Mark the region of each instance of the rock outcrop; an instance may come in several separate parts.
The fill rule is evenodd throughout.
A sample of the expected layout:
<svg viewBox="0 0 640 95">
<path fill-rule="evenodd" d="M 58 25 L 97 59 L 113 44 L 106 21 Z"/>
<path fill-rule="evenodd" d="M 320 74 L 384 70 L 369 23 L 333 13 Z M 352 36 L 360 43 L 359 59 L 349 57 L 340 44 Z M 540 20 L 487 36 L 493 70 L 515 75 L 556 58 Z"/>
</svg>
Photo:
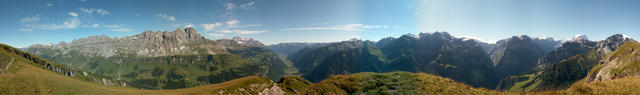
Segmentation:
<svg viewBox="0 0 640 95">
<path fill-rule="evenodd" d="M 634 42 L 628 42 L 623 45 L 619 47 L 608 55 L 604 57 L 600 60 L 600 64 L 593 68 L 587 78 L 588 82 L 608 80 L 620 78 L 628 76 L 636 76 L 640 75 L 640 43 Z"/>
</svg>

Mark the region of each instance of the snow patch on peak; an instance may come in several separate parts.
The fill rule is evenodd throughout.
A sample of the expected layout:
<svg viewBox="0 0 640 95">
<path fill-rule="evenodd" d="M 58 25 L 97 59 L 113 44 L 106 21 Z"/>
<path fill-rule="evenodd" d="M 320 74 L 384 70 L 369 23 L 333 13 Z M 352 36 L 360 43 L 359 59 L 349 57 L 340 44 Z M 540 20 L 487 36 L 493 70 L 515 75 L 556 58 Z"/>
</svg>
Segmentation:
<svg viewBox="0 0 640 95">
<path fill-rule="evenodd" d="M 552 37 L 548 36 L 539 36 L 535 39 L 543 40 L 554 39 Z"/>
<path fill-rule="evenodd" d="M 632 39 L 630 36 L 622 34 L 623 38 L 626 39 Z"/>
<path fill-rule="evenodd" d="M 583 34 L 579 34 L 575 36 L 568 41 L 572 42 L 576 42 L 580 41 L 589 40 L 587 36 Z"/>
<path fill-rule="evenodd" d="M 232 40 L 236 41 L 236 42 L 241 44 L 246 42 L 253 41 L 253 38 L 249 38 L 239 37 L 232 37 L 234 38 Z"/>
<path fill-rule="evenodd" d="M 460 36 L 460 39 L 464 40 L 462 41 L 467 41 L 471 40 L 476 41 L 488 43 L 482 39 L 478 37 L 472 36 Z"/>
</svg>

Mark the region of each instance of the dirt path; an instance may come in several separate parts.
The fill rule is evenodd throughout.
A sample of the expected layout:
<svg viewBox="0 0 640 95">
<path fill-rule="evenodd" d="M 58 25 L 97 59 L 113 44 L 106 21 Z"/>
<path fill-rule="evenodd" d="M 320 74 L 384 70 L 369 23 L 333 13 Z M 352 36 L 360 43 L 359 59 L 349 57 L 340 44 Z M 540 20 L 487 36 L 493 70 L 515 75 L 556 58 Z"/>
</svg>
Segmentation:
<svg viewBox="0 0 640 95">
<path fill-rule="evenodd" d="M 2 70 L 2 73 L 6 73 L 4 72 L 8 71 L 9 68 L 15 60 L 12 58 L 11 59 L 11 60 L 5 68 L 5 69 Z"/>
</svg>

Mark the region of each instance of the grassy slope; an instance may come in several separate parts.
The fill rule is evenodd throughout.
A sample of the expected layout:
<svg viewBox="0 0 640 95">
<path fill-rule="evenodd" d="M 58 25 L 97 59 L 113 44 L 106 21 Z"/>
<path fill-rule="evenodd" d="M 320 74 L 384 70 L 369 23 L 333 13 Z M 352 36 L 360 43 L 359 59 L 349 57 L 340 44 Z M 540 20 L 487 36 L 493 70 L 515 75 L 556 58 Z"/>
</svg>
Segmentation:
<svg viewBox="0 0 640 95">
<path fill-rule="evenodd" d="M 300 94 L 304 93 L 309 86 L 313 85 L 311 82 L 301 77 L 297 76 L 283 76 L 278 83 L 277 83 L 280 88 L 288 95 L 293 95 Z"/>
<path fill-rule="evenodd" d="M 18 50 L 5 45 L 0 44 L 4 49 L 0 49 L 0 85 L 0 95 L 29 94 L 44 94 L 67 95 L 102 95 L 106 94 L 117 95 L 129 95 L 133 94 L 154 95 L 160 95 L 165 94 L 169 95 L 184 94 L 208 94 L 231 93 L 257 94 L 267 88 L 269 88 L 275 85 L 270 79 L 261 77 L 254 76 L 244 77 L 221 83 L 201 86 L 190 88 L 171 90 L 146 90 L 117 86 L 111 86 L 89 81 L 78 75 L 75 77 L 66 76 L 60 73 L 45 69 L 42 68 L 33 61 L 15 53 L 7 50 Z M 40 59 L 34 56 L 29 56 L 35 59 Z M 61 65 L 59 64 L 51 63 L 51 65 Z"/>
<path fill-rule="evenodd" d="M 559 63 L 549 64 L 545 66 L 540 70 L 534 73 L 520 75 L 516 76 L 512 76 L 504 81 L 506 81 L 502 83 L 513 83 L 511 84 L 501 84 L 501 86 L 505 86 L 505 88 L 500 88 L 506 91 L 517 92 L 529 92 L 533 91 L 554 90 L 560 90 L 569 88 L 574 82 L 581 80 L 586 77 L 590 69 L 597 65 L 601 57 L 594 52 L 590 52 L 586 54 L 580 54 L 567 59 L 560 62 Z M 507 82 L 511 80 L 513 82 Z"/>
<path fill-rule="evenodd" d="M 602 58 L 600 62 L 604 64 L 599 64 L 592 69 L 588 76 L 589 81 L 594 81 L 607 80 L 619 78 L 629 76 L 635 76 L 640 75 L 640 53 L 638 50 L 640 46 L 640 43 L 636 42 L 627 42 L 610 54 Z"/>
<path fill-rule="evenodd" d="M 144 95 L 162 95 L 191 94 L 210 94 L 233 93 L 256 94 L 276 84 L 266 78 L 253 76 L 236 79 L 221 83 L 182 89 L 168 90 L 144 90 L 132 88 L 116 86 L 107 86 L 97 83 L 84 80 L 78 77 L 70 77 L 40 67 L 31 61 L 19 55 L 10 52 L 0 51 L 0 85 L 0 95 L 25 94 L 81 94 L 79 95 L 92 94 L 131 95 L 131 94 Z M 397 72 L 387 73 L 374 73 L 366 72 L 349 75 L 338 75 L 311 86 L 300 84 L 308 84 L 308 82 L 300 78 L 289 78 L 292 79 L 300 79 L 301 83 L 297 83 L 288 87 L 304 93 L 311 94 L 354 94 L 358 93 L 373 94 L 446 94 L 518 94 L 516 93 L 500 92 L 479 88 L 474 88 L 454 81 L 450 79 L 428 74 L 420 73 Z M 564 90 L 526 93 L 519 94 L 640 94 L 636 89 L 640 89 L 640 76 L 634 76 L 611 80 L 586 83 L 584 79 L 575 83 L 568 90 Z"/>
<path fill-rule="evenodd" d="M 586 80 L 582 80 L 577 82 L 573 85 L 571 87 L 567 92 L 570 94 L 584 94 L 605 95 L 636 95 L 640 94 L 640 82 L 640 76 L 634 76 L 630 77 L 626 77 L 618 79 L 602 81 L 598 81 L 589 83 L 586 83 Z"/>
<path fill-rule="evenodd" d="M 362 73 L 358 73 L 346 76 L 344 75 L 340 75 L 334 76 L 319 83 L 313 85 L 306 90 L 306 94 L 417 94 L 433 94 L 456 95 L 486 94 L 501 94 L 501 92 L 475 88 L 454 81 L 450 79 L 428 74 L 422 73 L 397 72 L 385 73 L 377 73 L 366 72 Z"/>
<path fill-rule="evenodd" d="M 438 95 L 508 95 L 512 94 L 529 95 L 585 95 L 635 95 L 640 94 L 637 90 L 640 89 L 640 76 L 627 77 L 618 79 L 588 83 L 587 83 L 585 79 L 575 82 L 568 90 L 555 90 L 532 92 L 502 92 L 480 88 L 474 88 L 464 84 L 456 82 L 450 79 L 428 74 L 420 73 L 397 72 L 385 73 L 376 73 L 367 72 L 363 73 L 358 73 L 346 76 L 347 75 L 338 75 L 318 83 L 314 84 L 306 89 L 306 94 L 316 95 L 331 94 L 336 94 L 340 95 L 349 94 L 358 94 L 362 93 L 367 94 L 405 94 Z"/>
<path fill-rule="evenodd" d="M 264 84 L 269 87 L 273 85 L 269 79 L 255 76 L 241 78 L 226 82 L 190 88 L 171 90 L 142 90 L 134 88 L 126 88 L 115 86 L 107 86 L 100 84 L 86 81 L 82 81 L 55 73 L 51 71 L 43 70 L 37 67 L 19 62 L 14 64 L 11 68 L 14 72 L 8 72 L 0 75 L 0 83 L 4 84 L 0 86 L 0 94 L 4 95 L 21 94 L 50 94 L 67 95 L 71 94 L 78 95 L 105 95 L 103 94 L 120 95 L 142 94 L 151 95 L 160 95 L 164 94 L 168 95 L 185 94 L 216 94 L 222 91 L 228 93 L 235 93 L 244 92 L 236 89 L 239 88 L 243 88 L 248 90 L 252 84 Z M 247 93 L 257 94 L 257 92 L 261 92 L 263 89 L 254 89 L 253 91 L 245 92 Z"/>
</svg>

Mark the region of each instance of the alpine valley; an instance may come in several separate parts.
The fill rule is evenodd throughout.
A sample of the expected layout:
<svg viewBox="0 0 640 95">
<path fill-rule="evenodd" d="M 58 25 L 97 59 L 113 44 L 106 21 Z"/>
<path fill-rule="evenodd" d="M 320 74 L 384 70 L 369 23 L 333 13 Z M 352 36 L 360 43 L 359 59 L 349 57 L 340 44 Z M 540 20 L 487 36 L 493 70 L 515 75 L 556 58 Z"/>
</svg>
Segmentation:
<svg viewBox="0 0 640 95">
<path fill-rule="evenodd" d="M 355 39 L 337 42 L 317 43 L 307 43 L 301 42 L 266 45 L 250 38 L 235 37 L 231 39 L 210 40 L 203 37 L 194 28 L 186 27 L 170 31 L 146 31 L 139 34 L 121 37 L 95 36 L 76 39 L 72 41 L 46 45 L 38 44 L 19 49 L 2 44 L 0 50 L 0 84 L 0 94 L 170 94 L 266 94 L 270 95 L 331 94 L 438 94 L 452 95 L 467 94 L 640 94 L 635 88 L 640 88 L 640 82 L 636 81 L 640 76 L 640 43 L 622 34 L 617 34 L 600 41 L 592 41 L 582 34 L 571 39 L 557 40 L 550 38 L 533 38 L 526 35 L 517 35 L 492 43 L 483 42 L 473 39 L 456 37 L 446 32 L 437 32 L 414 34 L 406 34 L 399 37 L 389 37 L 374 41 Z"/>
</svg>

